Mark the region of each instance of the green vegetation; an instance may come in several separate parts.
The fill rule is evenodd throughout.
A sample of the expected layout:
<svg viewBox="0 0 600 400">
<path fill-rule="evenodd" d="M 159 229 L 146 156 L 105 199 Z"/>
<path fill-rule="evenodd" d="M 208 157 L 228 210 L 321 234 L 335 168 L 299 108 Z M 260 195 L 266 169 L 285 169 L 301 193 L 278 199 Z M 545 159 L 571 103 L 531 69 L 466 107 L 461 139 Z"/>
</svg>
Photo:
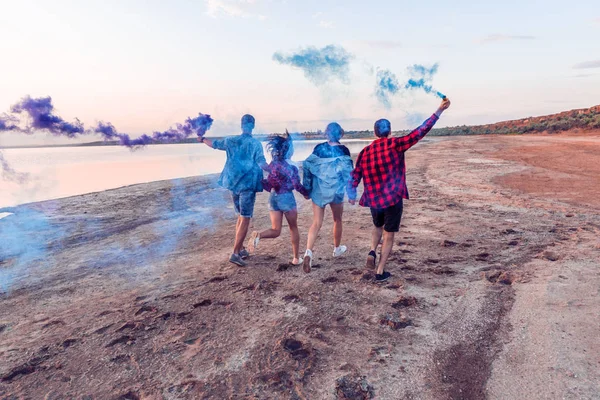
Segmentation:
<svg viewBox="0 0 600 400">
<path fill-rule="evenodd" d="M 555 133 L 577 129 L 585 130 L 600 129 L 600 106 L 596 106 L 588 109 L 570 111 L 548 116 L 540 117 L 532 117 L 520 120 L 502 122 L 494 124 L 477 126 L 461 126 L 433 129 L 430 135 L 435 136 L 470 135 L 499 134 L 505 134 L 548 133 Z"/>
</svg>

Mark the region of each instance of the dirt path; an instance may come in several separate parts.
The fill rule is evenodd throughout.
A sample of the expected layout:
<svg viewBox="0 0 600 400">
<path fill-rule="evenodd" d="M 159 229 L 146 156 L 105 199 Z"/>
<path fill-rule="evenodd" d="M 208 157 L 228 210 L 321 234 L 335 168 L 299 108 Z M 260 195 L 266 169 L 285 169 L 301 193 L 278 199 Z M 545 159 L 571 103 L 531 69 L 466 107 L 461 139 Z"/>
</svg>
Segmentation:
<svg viewBox="0 0 600 400">
<path fill-rule="evenodd" d="M 286 264 L 290 251 L 287 232 L 279 239 L 263 242 L 246 270 L 227 264 L 233 219 L 226 193 L 215 187 L 213 179 L 197 178 L 135 186 L 35 205 L 32 212 L 22 208 L 2 221 L 43 220 L 28 227 L 49 246 L 21 266 L 15 254 L 0 254 L 0 269 L 10 272 L 10 290 L 0 300 L 0 398 L 97 399 L 368 399 L 598 398 L 600 392 L 599 293 L 600 225 L 597 177 L 573 166 L 568 155 L 548 164 L 549 152 L 573 152 L 583 165 L 599 164 L 600 137 L 587 137 L 582 141 L 557 136 L 445 138 L 420 144 L 407 155 L 411 196 L 390 265 L 394 278 L 384 285 L 375 285 L 363 267 L 370 235 L 369 211 L 348 206 L 344 216 L 347 257 L 332 259 L 328 219 L 315 252 L 319 266 L 309 276 Z M 578 191 L 574 198 L 565 189 L 539 192 L 538 175 L 556 176 L 557 171 Z M 263 193 L 256 211 L 255 227 L 266 228 L 268 220 Z M 301 202 L 300 219 L 304 239 L 310 219 L 308 203 Z M 523 158 L 523 147 L 535 146 L 534 157 Z"/>
</svg>

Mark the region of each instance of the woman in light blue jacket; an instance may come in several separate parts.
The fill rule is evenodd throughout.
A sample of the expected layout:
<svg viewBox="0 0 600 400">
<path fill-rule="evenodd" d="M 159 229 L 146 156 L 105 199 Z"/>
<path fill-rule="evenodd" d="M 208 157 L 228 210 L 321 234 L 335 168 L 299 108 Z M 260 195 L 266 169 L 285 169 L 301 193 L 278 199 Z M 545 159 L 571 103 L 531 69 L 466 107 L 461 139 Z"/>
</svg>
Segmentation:
<svg viewBox="0 0 600 400">
<path fill-rule="evenodd" d="M 303 262 L 303 270 L 307 273 L 311 271 L 313 256 L 313 248 L 317 237 L 323 223 L 325 207 L 329 205 L 332 211 L 334 223 L 333 230 L 334 245 L 333 256 L 337 257 L 346 252 L 347 246 L 341 245 L 342 231 L 342 221 L 344 196 L 348 188 L 353 164 L 349 149 L 340 143 L 340 139 L 344 136 L 344 131 L 338 123 L 330 123 L 327 127 L 325 133 L 329 141 L 316 146 L 312 154 L 303 163 L 303 186 L 309 191 L 313 204 L 313 222 L 309 230 L 306 250 Z"/>
</svg>

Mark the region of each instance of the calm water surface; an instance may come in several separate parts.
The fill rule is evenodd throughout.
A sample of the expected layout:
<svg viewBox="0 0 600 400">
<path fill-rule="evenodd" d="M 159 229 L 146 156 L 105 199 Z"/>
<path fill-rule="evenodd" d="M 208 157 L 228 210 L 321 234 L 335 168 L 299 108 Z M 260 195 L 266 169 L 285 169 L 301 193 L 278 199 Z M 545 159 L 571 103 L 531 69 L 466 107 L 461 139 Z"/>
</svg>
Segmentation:
<svg viewBox="0 0 600 400">
<path fill-rule="evenodd" d="M 150 146 L 133 152 L 120 146 L 35 148 L 21 149 L 3 149 L 3 154 L 13 168 L 20 172 L 30 173 L 29 181 L 22 185 L 0 179 L 0 208 L 9 206 L 94 192 L 140 183 L 216 173 L 220 172 L 225 162 L 225 152 L 214 150 L 200 144 L 175 144 Z M 323 141 L 296 141 L 293 161 L 300 162 L 310 155 L 315 145 Z M 349 140 L 344 142 L 354 155 L 371 141 L 365 140 Z"/>
</svg>

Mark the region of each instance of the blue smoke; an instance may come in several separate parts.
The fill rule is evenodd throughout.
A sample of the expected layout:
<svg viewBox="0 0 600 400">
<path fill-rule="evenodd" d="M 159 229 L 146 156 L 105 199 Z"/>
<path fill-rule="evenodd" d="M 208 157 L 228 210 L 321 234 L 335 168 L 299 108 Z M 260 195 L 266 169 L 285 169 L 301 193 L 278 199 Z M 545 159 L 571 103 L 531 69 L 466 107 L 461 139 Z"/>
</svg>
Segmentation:
<svg viewBox="0 0 600 400">
<path fill-rule="evenodd" d="M 416 64 L 408 68 L 409 75 L 410 77 L 408 81 L 405 85 L 405 89 L 421 89 L 427 93 L 432 93 L 436 95 L 441 98 L 447 97 L 442 93 L 436 90 L 431 86 L 430 82 L 435 74 L 437 73 L 438 67 L 437 63 L 432 66 L 433 67 L 428 68 L 422 65 Z"/>
<path fill-rule="evenodd" d="M 391 71 L 387 70 L 378 70 L 376 77 L 377 82 L 376 86 L 375 95 L 381 104 L 388 109 L 391 108 L 391 102 L 390 97 L 396 94 L 400 89 L 399 81 L 395 75 Z"/>
<path fill-rule="evenodd" d="M 148 194 L 127 199 L 131 208 L 126 214 L 121 207 L 123 198 L 108 197 L 101 215 L 87 214 L 88 209 L 86 198 L 77 210 L 51 211 L 52 202 L 44 202 L 34 207 L 22 206 L 0 210 L 14 213 L 0 219 L 0 295 L 22 284 L 46 279 L 47 274 L 39 272 L 41 268 L 51 268 L 68 254 L 76 255 L 70 268 L 93 269 L 106 268 L 128 278 L 132 282 L 147 280 L 149 273 L 159 273 L 172 259 L 198 245 L 201 236 L 214 227 L 218 217 L 233 215 L 227 193 L 214 182 L 206 184 L 184 179 L 174 179 L 154 193 L 150 187 Z M 87 246 L 85 253 L 80 250 L 80 246 Z M 92 199 L 92 195 L 85 195 Z"/>
<path fill-rule="evenodd" d="M 322 85 L 335 78 L 345 83 L 349 81 L 348 77 L 350 60 L 354 57 L 341 46 L 329 45 L 320 49 L 313 47 L 309 47 L 287 55 L 280 52 L 275 52 L 272 59 L 281 64 L 290 66 L 301 69 L 308 80 L 318 86 Z"/>
<path fill-rule="evenodd" d="M 0 219 L 0 293 L 7 292 L 13 280 L 20 276 L 29 275 L 28 268 L 35 265 L 40 265 L 47 262 L 49 249 L 60 247 L 60 239 L 64 232 L 58 227 L 43 213 L 28 207 L 21 207 L 12 211 L 12 215 Z"/>
</svg>

